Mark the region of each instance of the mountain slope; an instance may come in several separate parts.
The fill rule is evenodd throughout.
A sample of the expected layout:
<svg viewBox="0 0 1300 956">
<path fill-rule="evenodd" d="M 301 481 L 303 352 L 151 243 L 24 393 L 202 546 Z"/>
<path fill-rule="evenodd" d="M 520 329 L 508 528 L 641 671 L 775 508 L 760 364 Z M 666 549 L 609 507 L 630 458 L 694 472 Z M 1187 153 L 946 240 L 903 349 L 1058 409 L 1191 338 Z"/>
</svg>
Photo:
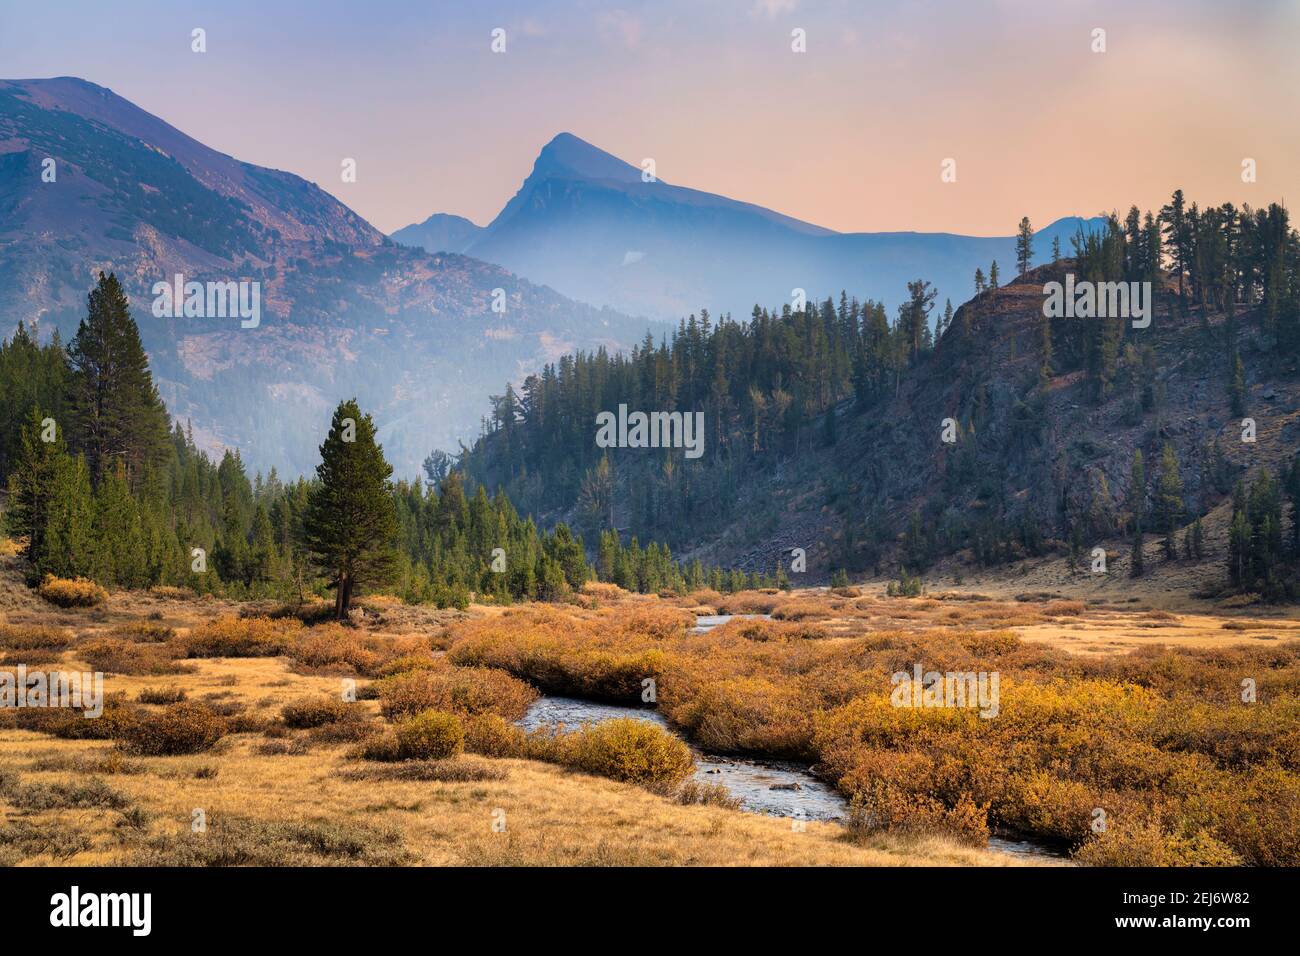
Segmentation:
<svg viewBox="0 0 1300 956">
<path fill-rule="evenodd" d="M 789 300 L 797 287 L 811 299 L 847 289 L 895 305 L 906 295 L 906 282 L 924 277 L 939 288 L 940 296 L 961 302 L 971 293 L 974 270 L 998 260 L 1005 275 L 1014 267 L 1014 239 L 902 232 L 841 234 L 757 206 L 662 181 L 643 182 L 641 170 L 565 132 L 544 147 L 519 191 L 465 251 L 581 300 L 672 321 L 703 306 L 715 314 L 747 315 L 756 301 L 769 305 Z M 1102 221 L 1065 218 L 1043 229 L 1036 240 L 1039 259 L 1046 258 L 1054 237 L 1069 251 L 1069 239 L 1081 228 L 1093 228 Z M 407 227 L 396 240 L 433 248 Z"/>
<path fill-rule="evenodd" d="M 1146 547 L 1148 574 L 1172 582 L 1191 577 L 1223 584 L 1231 485 L 1240 476 L 1287 466 L 1300 449 L 1300 387 L 1296 358 L 1276 355 L 1268 348 L 1262 308 L 1237 313 L 1236 345 L 1246 368 L 1244 407 L 1259 424 L 1258 442 L 1243 443 L 1239 418 L 1231 414 L 1226 341 L 1230 326 L 1222 313 L 1179 315 L 1172 293 L 1158 303 L 1150 329 L 1128 334 L 1112 392 L 1100 404 L 1090 400 L 1084 368 L 1069 364 L 1038 386 L 1044 282 L 1063 279 L 1072 263 L 1043 266 L 963 305 L 931 357 L 906 377 L 896 395 L 872 409 L 839 408 L 839 441 L 775 468 L 756 469 L 737 499 L 736 511 L 747 517 L 727 535 L 688 552 L 705 560 L 767 568 L 791 547 L 804 547 L 819 579 L 837 568 L 891 573 L 914 557 L 908 519 L 914 514 L 930 559 L 956 553 L 969 566 L 1065 553 L 1067 528 L 1081 526 L 1084 557 L 1097 545 L 1108 548 L 1111 584 L 1129 572 L 1128 542 L 1123 533 L 1134 451 L 1143 452 L 1152 510 L 1162 447 L 1169 442 L 1179 462 L 1185 507 L 1177 539 L 1196 515 L 1206 515 L 1205 573 L 1189 574 L 1189 563 L 1166 564 L 1157 544 L 1164 538 L 1152 521 Z M 1150 350 L 1152 408 L 1140 402 L 1142 349 Z M 957 444 L 941 442 L 941 423 L 950 417 L 963 425 Z M 1111 524 L 1093 518 L 1108 513 Z"/>
<path fill-rule="evenodd" d="M 412 474 L 431 447 L 450 447 L 474 433 L 488 393 L 568 348 L 627 345 L 644 334 L 646 323 L 570 301 L 480 260 L 399 247 L 319 187 L 291 174 L 243 163 L 205 146 L 104 88 L 75 78 L 0 81 L 0 290 L 0 336 L 23 320 L 47 337 L 55 328 L 67 339 L 74 332 L 97 271 L 115 271 L 123 283 L 170 411 L 193 420 L 197 436 L 206 446 L 237 445 L 253 465 L 294 473 L 310 468 L 330 410 L 338 400 L 355 395 L 383 426 L 380 436 L 399 474 Z M 187 280 L 260 283 L 260 324 L 242 329 L 239 319 L 154 317 L 152 287 L 180 273 Z M 47 158 L 54 160 L 55 181 L 43 181 Z M 505 312 L 492 309 L 496 289 Z"/>
</svg>

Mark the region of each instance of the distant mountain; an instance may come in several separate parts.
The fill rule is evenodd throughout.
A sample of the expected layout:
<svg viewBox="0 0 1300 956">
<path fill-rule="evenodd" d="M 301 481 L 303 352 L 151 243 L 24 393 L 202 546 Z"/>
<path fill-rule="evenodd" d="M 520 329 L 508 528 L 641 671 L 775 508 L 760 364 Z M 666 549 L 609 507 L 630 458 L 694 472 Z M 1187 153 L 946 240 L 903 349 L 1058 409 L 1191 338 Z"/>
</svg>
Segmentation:
<svg viewBox="0 0 1300 956">
<path fill-rule="evenodd" d="M 411 224 L 391 234 L 393 240 L 403 245 L 422 248 L 430 252 L 442 252 L 463 253 L 474 240 L 483 232 L 483 228 L 463 217 L 449 214 L 435 213 L 423 222 Z"/>
<path fill-rule="evenodd" d="M 75 78 L 0 81 L 0 337 L 24 320 L 47 339 L 56 328 L 65 340 L 74 333 L 98 271 L 116 271 L 128 293 L 164 398 L 173 414 L 193 421 L 197 440 L 209 447 L 238 446 L 251 465 L 295 474 L 312 468 L 334 404 L 354 394 L 375 416 L 386 451 L 400 475 L 413 475 L 427 452 L 475 435 L 490 391 L 574 347 L 626 346 L 644 335 L 646 322 L 576 303 L 482 261 L 455 254 L 437 255 L 395 244 L 322 189 L 292 174 L 244 163 L 203 145 L 103 87 Z M 258 283 L 261 317 L 256 327 L 241 327 L 240 318 L 154 316 L 154 283 L 172 282 L 178 273 L 187 281 Z"/>
<path fill-rule="evenodd" d="M 704 307 L 716 314 L 748 315 L 755 302 L 772 306 L 791 299 L 793 289 L 800 288 L 811 298 L 837 294 L 841 289 L 886 302 L 892 308 L 906 296 L 906 282 L 926 278 L 957 305 L 973 294 L 973 272 L 996 259 L 1005 278 L 1014 277 L 1014 237 L 981 238 L 941 233 L 839 233 L 747 203 L 658 181 L 643 182 L 642 170 L 564 132 L 543 147 L 528 178 L 502 211 L 463 251 L 586 302 L 671 321 Z M 1047 260 L 1053 238 L 1059 238 L 1065 255 L 1078 228 L 1101 222 L 1070 217 L 1051 224 L 1037 234 L 1036 262 Z M 431 249 L 409 226 L 392 238 Z"/>
</svg>

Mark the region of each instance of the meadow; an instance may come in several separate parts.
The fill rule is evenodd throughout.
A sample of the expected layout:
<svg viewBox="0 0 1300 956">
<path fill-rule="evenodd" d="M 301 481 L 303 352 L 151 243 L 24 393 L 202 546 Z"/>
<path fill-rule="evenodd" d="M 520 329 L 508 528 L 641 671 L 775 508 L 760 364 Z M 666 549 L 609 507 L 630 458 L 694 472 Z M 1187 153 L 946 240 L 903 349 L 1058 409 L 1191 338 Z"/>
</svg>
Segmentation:
<svg viewBox="0 0 1300 956">
<path fill-rule="evenodd" d="M 879 588 L 641 596 L 593 583 L 567 603 L 443 610 L 369 597 L 348 625 L 321 621 L 321 607 L 228 602 L 172 589 L 113 592 L 87 606 L 58 607 L 35 592 L 11 592 L 0 605 L 0 668 L 102 670 L 108 697 L 97 720 L 58 708 L 0 711 L 0 862 L 7 864 L 232 864 L 1007 865 L 1026 862 L 987 849 L 989 834 L 1029 835 L 1080 865 L 1298 865 L 1300 856 L 1300 630 L 1292 621 L 1203 608 L 1185 612 L 1035 594 L 995 595 L 958 591 L 892 598 Z M 807 763 L 850 802 L 847 821 L 803 823 L 741 811 L 723 788 L 691 779 L 694 749 Z M 999 714 L 990 720 L 970 709 L 895 707 L 890 677 L 920 664 L 927 671 L 1000 673 Z M 524 731 L 516 722 L 543 693 L 642 706 L 649 695 L 677 734 L 637 720 Z M 691 629 L 701 613 L 769 616 L 734 619 L 703 635 Z"/>
</svg>

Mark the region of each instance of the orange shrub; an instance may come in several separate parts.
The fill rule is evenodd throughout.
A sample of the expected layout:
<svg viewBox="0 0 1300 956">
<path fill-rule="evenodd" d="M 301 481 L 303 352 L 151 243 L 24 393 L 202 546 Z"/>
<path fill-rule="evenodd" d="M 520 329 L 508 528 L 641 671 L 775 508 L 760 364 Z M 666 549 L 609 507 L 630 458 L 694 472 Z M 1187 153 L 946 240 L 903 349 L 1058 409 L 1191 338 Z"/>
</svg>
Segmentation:
<svg viewBox="0 0 1300 956">
<path fill-rule="evenodd" d="M 287 653 L 298 663 L 309 668 L 344 668 L 351 672 L 366 674 L 376 669 L 385 656 L 377 639 L 335 623 L 316 626 L 302 633 L 295 633 L 287 648 Z"/>
<path fill-rule="evenodd" d="M 390 719 L 408 717 L 429 709 L 443 710 L 466 716 L 493 713 L 512 720 L 521 718 L 538 695 L 532 687 L 502 670 L 480 667 L 442 666 L 405 672 L 378 682 L 378 693 L 383 714 Z"/>
<path fill-rule="evenodd" d="M 185 655 L 192 658 L 205 657 L 276 657 L 286 651 L 294 638 L 302 629 L 302 623 L 292 618 L 276 619 L 265 617 L 242 618 L 231 616 L 226 616 L 199 624 L 184 641 Z"/>
</svg>

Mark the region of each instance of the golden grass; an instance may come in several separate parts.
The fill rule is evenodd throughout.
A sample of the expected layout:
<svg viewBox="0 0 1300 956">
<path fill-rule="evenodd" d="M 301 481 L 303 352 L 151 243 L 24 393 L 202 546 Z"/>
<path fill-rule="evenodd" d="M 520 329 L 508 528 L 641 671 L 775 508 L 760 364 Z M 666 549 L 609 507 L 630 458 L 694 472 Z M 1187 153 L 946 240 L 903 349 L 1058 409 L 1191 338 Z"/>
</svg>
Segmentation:
<svg viewBox="0 0 1300 956">
<path fill-rule="evenodd" d="M 44 852 L 23 858 L 23 865 L 93 866 L 135 861 L 137 848 L 152 841 L 175 846 L 194 841 L 190 826 L 194 809 L 202 809 L 210 822 L 225 817 L 288 824 L 309 824 L 330 821 L 397 833 L 411 863 L 426 865 L 798 865 L 802 866 L 1023 865 L 1023 861 L 941 840 L 881 837 L 861 846 L 850 843 L 838 825 L 808 822 L 804 832 L 794 831 L 791 822 L 708 805 L 684 806 L 632 784 L 619 783 L 532 761 L 464 756 L 456 760 L 504 773 L 504 779 L 455 782 L 345 776 L 359 767 L 338 748 L 316 752 L 310 760 L 257 754 L 253 739 L 235 738 L 223 754 L 132 758 L 142 772 L 111 777 L 111 787 L 150 814 L 142 835 L 122 840 L 122 812 L 104 809 L 20 811 L 0 797 L 11 823 L 21 821 L 40 831 L 64 833 L 62 844 L 82 847 L 66 857 Z M 32 770 L 32 764 L 56 755 L 90 759 L 106 750 L 103 743 L 53 740 L 22 731 L 0 731 L 0 763 L 18 769 L 25 783 L 69 783 L 73 778 L 65 771 Z M 215 844 L 220 831 L 214 824 L 207 834 Z M 504 820 L 504 833 L 493 829 Z"/>
<path fill-rule="evenodd" d="M 1299 828 L 1300 709 L 1295 646 L 1273 639 L 1300 635 L 1287 621 L 1216 616 L 1106 607 L 1046 596 L 1015 600 L 953 592 L 905 600 L 851 589 L 659 598 L 606 592 L 593 606 L 485 608 L 455 616 L 377 602 L 366 627 L 304 627 L 295 618 L 240 617 L 233 603 L 120 591 L 92 618 L 17 608 L 0 634 L 62 664 L 179 657 L 191 671 L 160 679 L 143 665 L 108 674 L 107 689 L 121 700 L 112 713 L 158 720 L 179 697 L 224 723 L 215 740 L 189 709 L 178 736 L 210 748 L 187 756 L 124 755 L 111 739 L 68 739 L 18 727 L 54 725 L 0 719 L 0 768 L 13 768 L 27 784 L 66 787 L 103 775 L 130 806 L 60 808 L 59 800 L 96 800 L 95 790 L 22 790 L 21 807 L 0 794 L 0 808 L 18 828 L 0 837 L 0 863 L 212 862 L 188 830 L 196 806 L 225 821 L 244 862 L 590 863 L 838 865 L 1007 864 L 1009 857 L 962 845 L 994 822 L 1078 844 L 1082 860 L 1098 864 L 1295 863 Z M 817 761 L 869 820 L 853 829 L 813 823 L 796 833 L 789 822 L 742 813 L 702 787 L 663 793 L 581 772 L 554 753 L 521 760 L 515 718 L 533 697 L 522 680 L 544 690 L 639 704 L 648 678 L 655 680 L 660 710 L 703 747 Z M 443 676 L 436 703 L 459 714 L 469 754 L 446 760 L 375 764 L 349 757 L 361 741 L 396 738 L 395 726 L 379 718 L 381 689 L 419 674 Z M 901 711 L 888 705 L 888 674 L 919 660 L 936 669 L 1000 669 L 1003 718 L 983 722 L 967 713 Z M 738 613 L 769 613 L 788 620 L 735 621 L 703 636 L 687 632 L 705 599 Z M 341 720 L 317 721 L 333 714 L 350 679 L 363 697 Z M 1257 678 L 1260 704 L 1245 708 L 1236 701 L 1242 672 Z M 1095 840 L 1086 826 L 1099 802 L 1110 812 L 1114 828 Z M 339 848 L 321 860 L 302 848 L 309 843 Z M 41 832 L 66 834 L 45 846 Z"/>
</svg>

